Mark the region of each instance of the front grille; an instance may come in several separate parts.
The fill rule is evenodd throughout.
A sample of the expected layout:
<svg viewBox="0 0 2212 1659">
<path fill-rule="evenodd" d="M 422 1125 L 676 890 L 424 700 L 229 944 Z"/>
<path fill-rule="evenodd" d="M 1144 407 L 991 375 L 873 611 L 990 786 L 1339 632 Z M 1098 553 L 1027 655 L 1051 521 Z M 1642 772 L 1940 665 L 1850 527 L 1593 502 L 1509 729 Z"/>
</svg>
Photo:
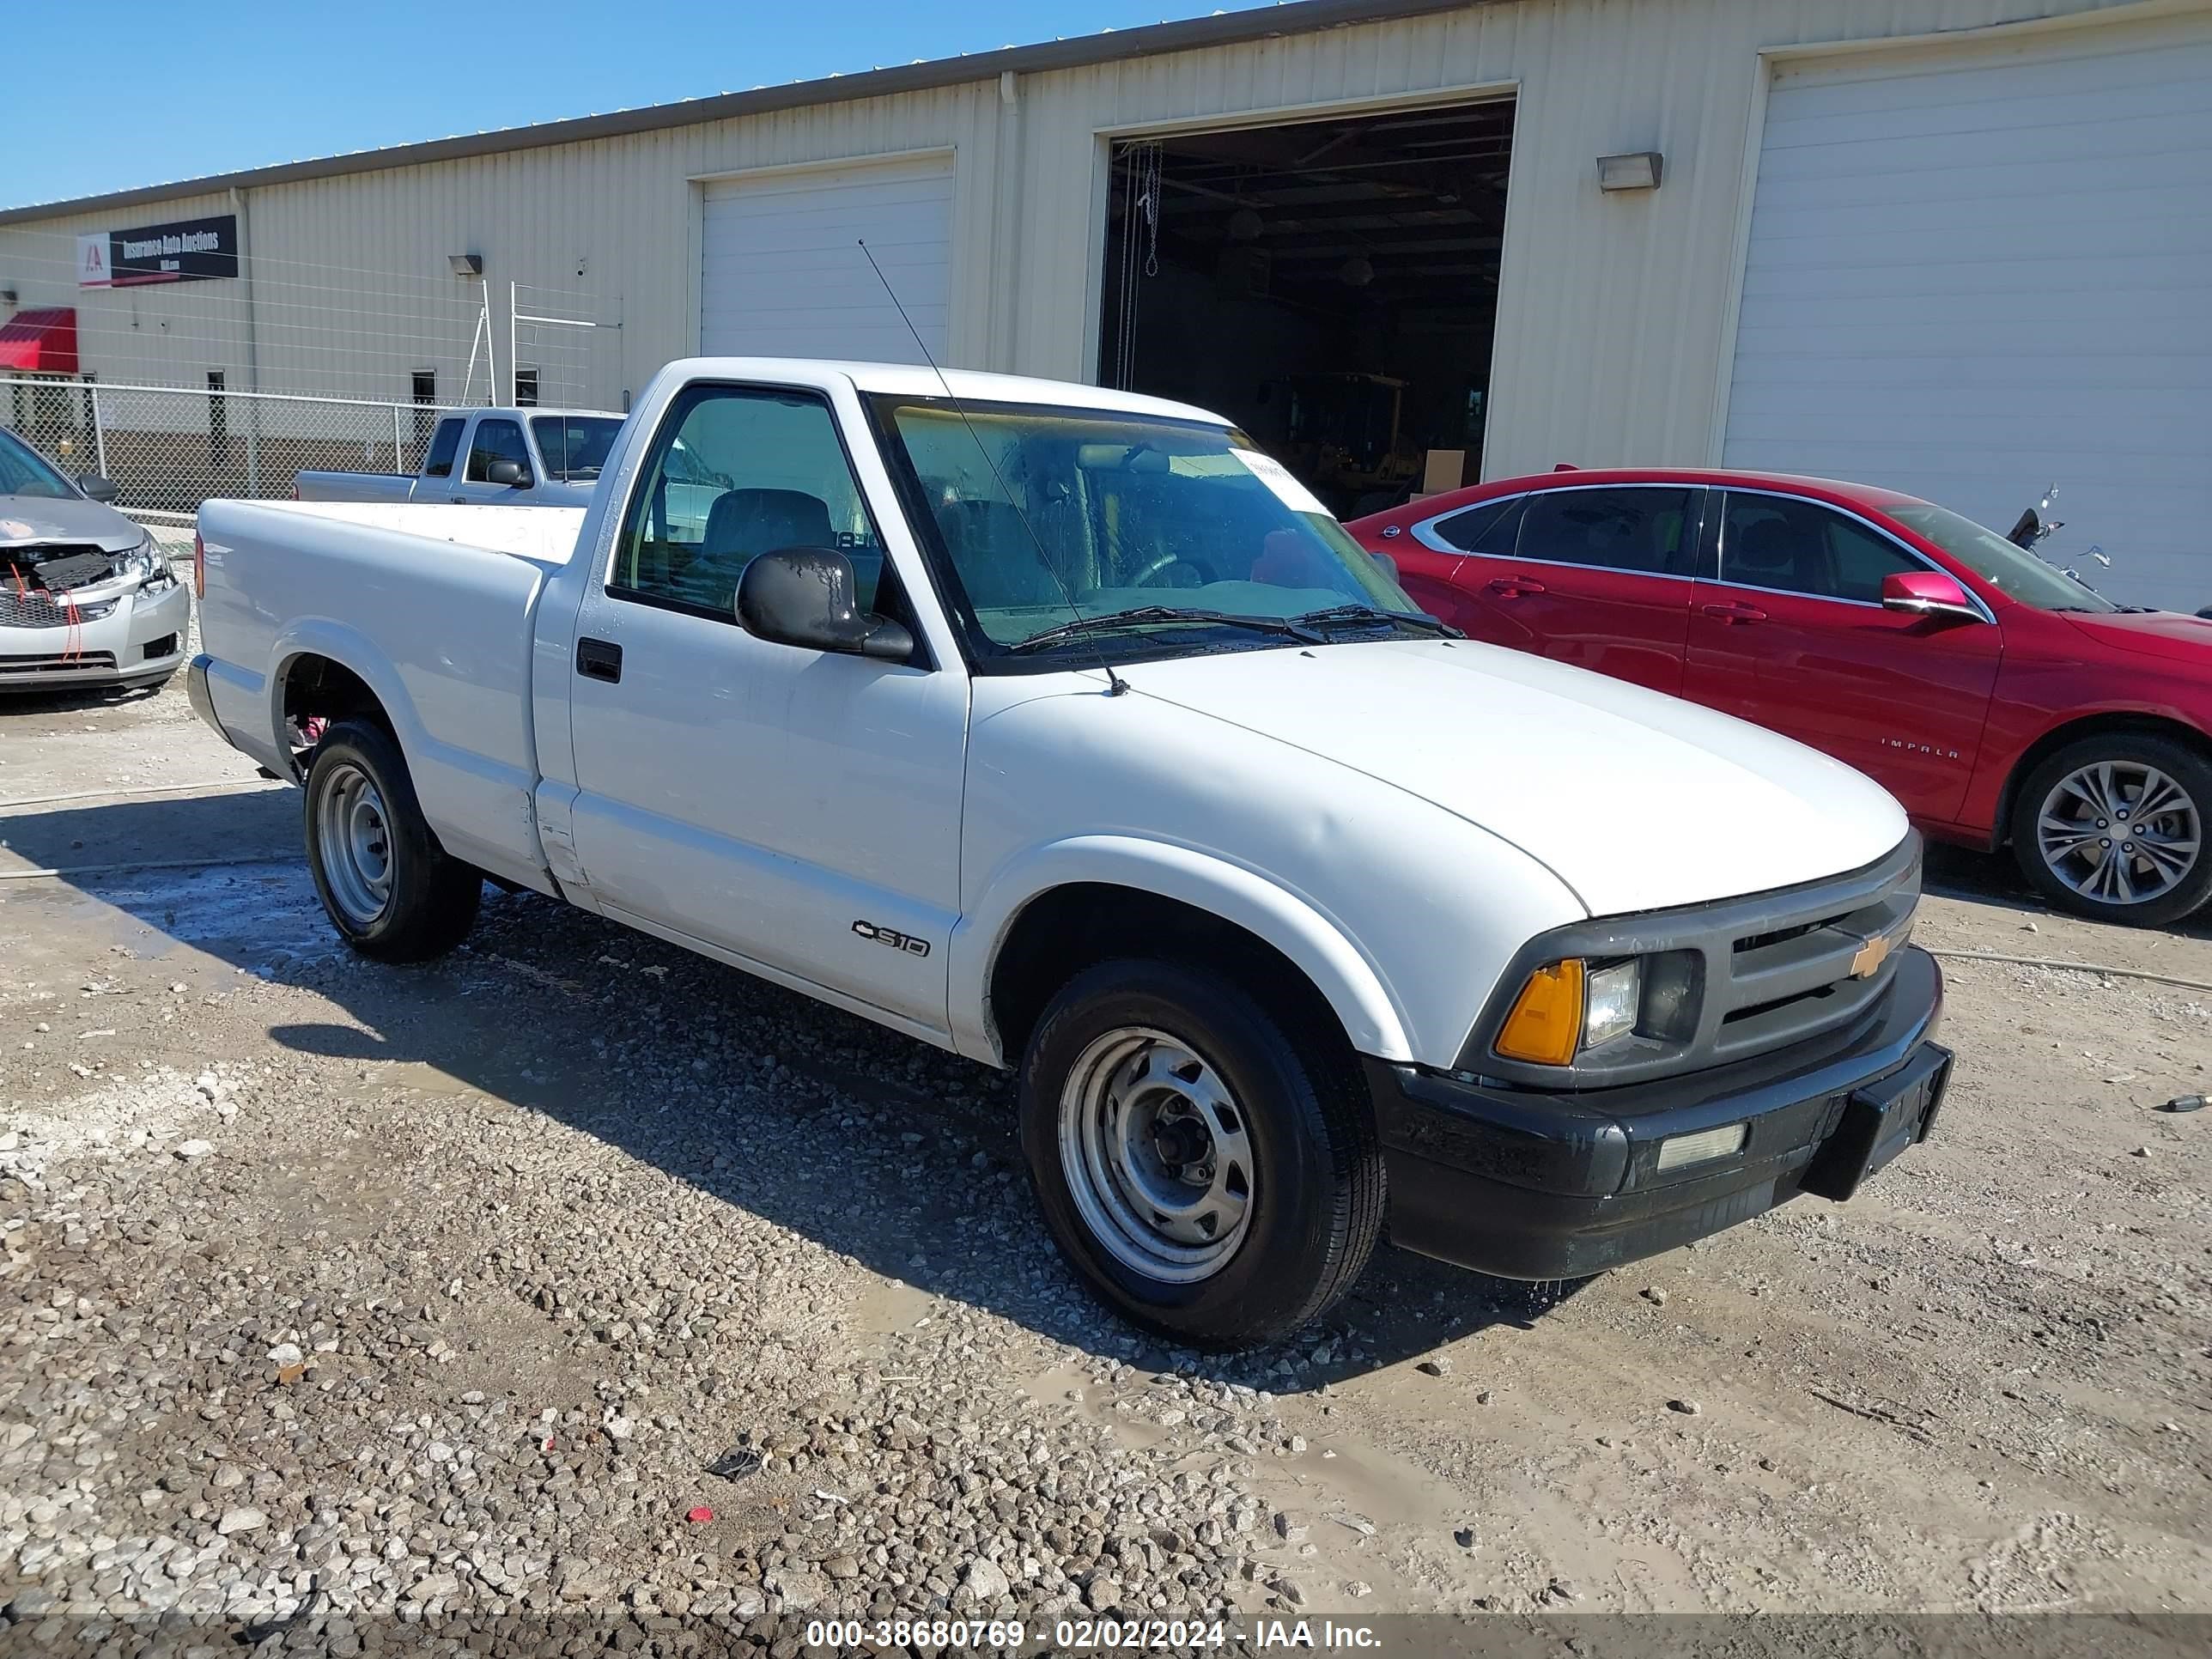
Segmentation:
<svg viewBox="0 0 2212 1659">
<path fill-rule="evenodd" d="M 70 654 L 25 657 L 0 656 L 0 677 L 61 672 L 112 672 L 117 665 L 114 655 L 107 651 Z"/>
<path fill-rule="evenodd" d="M 118 601 L 112 599 L 77 605 L 73 614 L 64 600 L 36 588 L 20 592 L 10 585 L 0 590 L 0 627 L 40 628 L 62 628 L 98 621 L 112 613 Z"/>
<path fill-rule="evenodd" d="M 67 591 L 112 580 L 113 574 L 112 556 L 94 544 L 43 544 L 0 549 L 0 627 L 46 628 L 68 626 L 76 622 L 96 620 L 113 611 L 113 600 L 81 607 L 72 618 L 64 604 Z"/>
<path fill-rule="evenodd" d="M 1459 1069 L 1545 1087 L 1589 1088 L 1686 1073 L 1768 1053 L 1844 1026 L 1862 1014 L 1888 988 L 1920 895 L 1920 837 L 1912 833 L 1883 860 L 1840 877 L 1713 904 L 1572 924 L 1535 940 L 1517 957 L 1459 1058 Z M 1497 1030 L 1527 974 L 1541 963 L 1576 956 L 1592 961 L 1666 955 L 1699 988 L 1695 1028 L 1626 1036 L 1563 1067 L 1537 1067 L 1500 1060 L 1490 1049 Z"/>
</svg>

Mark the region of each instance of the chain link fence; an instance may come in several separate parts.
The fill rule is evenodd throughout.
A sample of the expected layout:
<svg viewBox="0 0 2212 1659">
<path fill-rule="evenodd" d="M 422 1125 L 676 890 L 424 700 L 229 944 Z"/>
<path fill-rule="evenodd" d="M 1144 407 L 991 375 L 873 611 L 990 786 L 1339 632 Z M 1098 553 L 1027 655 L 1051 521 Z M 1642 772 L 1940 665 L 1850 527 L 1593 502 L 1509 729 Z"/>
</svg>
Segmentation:
<svg viewBox="0 0 2212 1659">
<path fill-rule="evenodd" d="M 71 476 L 104 475 L 119 488 L 118 505 L 139 516 L 186 519 L 209 497 L 289 497 L 295 473 L 306 469 L 414 473 L 442 408 L 431 405 L 37 377 L 0 377 L 0 420 Z"/>
</svg>

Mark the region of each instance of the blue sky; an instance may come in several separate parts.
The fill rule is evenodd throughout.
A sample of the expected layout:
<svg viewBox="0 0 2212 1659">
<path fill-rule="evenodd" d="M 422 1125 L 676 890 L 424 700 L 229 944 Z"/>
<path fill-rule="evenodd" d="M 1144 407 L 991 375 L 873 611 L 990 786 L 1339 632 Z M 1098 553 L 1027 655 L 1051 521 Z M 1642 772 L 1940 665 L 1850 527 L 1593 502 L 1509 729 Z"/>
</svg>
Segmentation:
<svg viewBox="0 0 2212 1659">
<path fill-rule="evenodd" d="M 685 98 L 1251 6 L 1252 0 L 849 0 L 684 5 L 650 0 L 543 0 L 473 5 L 385 0 L 365 5 L 234 0 L 180 6 L 173 0 L 100 0 L 94 4 L 15 7 L 8 23 L 7 138 L 0 143 L 0 207 L 54 200 L 277 162 Z"/>
</svg>

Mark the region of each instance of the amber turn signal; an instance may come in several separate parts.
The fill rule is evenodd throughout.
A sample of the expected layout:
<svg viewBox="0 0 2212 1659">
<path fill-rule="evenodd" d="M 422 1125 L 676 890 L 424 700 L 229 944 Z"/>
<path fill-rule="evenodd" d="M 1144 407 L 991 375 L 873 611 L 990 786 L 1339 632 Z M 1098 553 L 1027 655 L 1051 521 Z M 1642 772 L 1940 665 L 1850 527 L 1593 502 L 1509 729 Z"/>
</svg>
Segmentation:
<svg viewBox="0 0 2212 1659">
<path fill-rule="evenodd" d="M 1541 1065 L 1565 1066 L 1572 1062 L 1581 1039 L 1584 1012 L 1585 967 L 1582 959 L 1571 958 L 1534 969 L 1522 988 L 1493 1045 L 1499 1057 Z"/>
</svg>

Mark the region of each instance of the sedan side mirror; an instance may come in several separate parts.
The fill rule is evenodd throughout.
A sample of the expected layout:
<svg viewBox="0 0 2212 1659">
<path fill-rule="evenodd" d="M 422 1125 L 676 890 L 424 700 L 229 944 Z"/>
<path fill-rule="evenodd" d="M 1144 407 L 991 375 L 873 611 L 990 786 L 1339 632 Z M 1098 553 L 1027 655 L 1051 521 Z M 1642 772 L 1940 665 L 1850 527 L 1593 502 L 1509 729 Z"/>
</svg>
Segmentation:
<svg viewBox="0 0 2212 1659">
<path fill-rule="evenodd" d="M 1942 616 L 1979 622 L 1984 620 L 1983 612 L 1976 606 L 1960 583 L 1949 574 L 1930 570 L 1890 573 L 1882 579 L 1881 604 L 1885 609 L 1923 616 Z"/>
<path fill-rule="evenodd" d="M 1389 554 L 1379 552 L 1370 552 L 1370 556 L 1394 584 L 1399 581 L 1401 574 L 1399 566 L 1395 559 Z"/>
<path fill-rule="evenodd" d="M 76 482 L 80 491 L 90 500 L 105 504 L 112 504 L 119 499 L 119 488 L 112 479 L 95 474 L 86 474 L 79 477 Z"/>
<path fill-rule="evenodd" d="M 489 462 L 486 469 L 486 479 L 491 483 L 516 488 L 526 488 L 532 483 L 532 473 L 526 464 L 510 459 L 496 459 Z"/>
<path fill-rule="evenodd" d="M 847 556 L 833 549 L 796 547 L 758 555 L 744 567 L 734 600 L 738 620 L 749 632 L 765 641 L 887 661 L 908 661 L 915 647 L 912 633 L 899 622 L 857 609 L 854 572 Z"/>
</svg>

